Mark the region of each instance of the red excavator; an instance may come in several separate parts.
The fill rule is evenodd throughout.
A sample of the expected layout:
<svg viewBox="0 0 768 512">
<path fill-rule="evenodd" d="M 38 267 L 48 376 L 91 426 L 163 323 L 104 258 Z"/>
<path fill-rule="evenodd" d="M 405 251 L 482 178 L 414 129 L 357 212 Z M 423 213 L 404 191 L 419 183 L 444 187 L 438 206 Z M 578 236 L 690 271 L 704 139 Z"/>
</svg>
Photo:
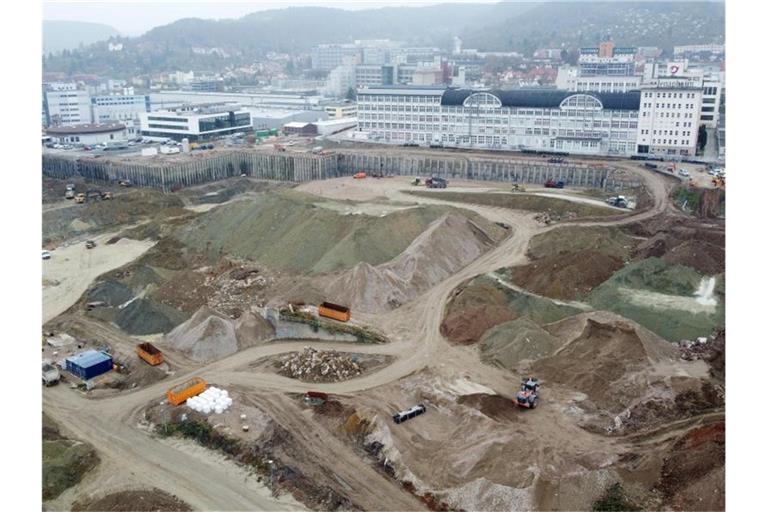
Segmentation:
<svg viewBox="0 0 768 512">
<path fill-rule="evenodd" d="M 516 402 L 519 407 L 521 407 L 533 409 L 537 407 L 539 399 L 539 392 L 540 384 L 538 379 L 529 377 L 522 382 L 521 389 L 516 396 Z"/>
</svg>

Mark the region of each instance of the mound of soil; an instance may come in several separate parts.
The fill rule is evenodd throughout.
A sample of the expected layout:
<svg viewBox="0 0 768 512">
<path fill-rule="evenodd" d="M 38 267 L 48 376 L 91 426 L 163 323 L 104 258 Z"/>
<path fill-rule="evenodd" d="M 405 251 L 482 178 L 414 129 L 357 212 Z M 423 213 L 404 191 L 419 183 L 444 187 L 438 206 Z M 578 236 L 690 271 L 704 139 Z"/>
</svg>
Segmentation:
<svg viewBox="0 0 768 512">
<path fill-rule="evenodd" d="M 72 506 L 73 512 L 154 512 L 158 511 L 169 512 L 184 512 L 193 510 L 192 507 L 175 496 L 158 489 L 137 490 L 112 493 L 96 500 L 75 502 Z"/>
<path fill-rule="evenodd" d="M 265 319 L 261 316 L 250 312 L 246 312 L 239 317 L 235 323 L 235 332 L 239 348 L 246 348 L 270 339 L 274 336 L 275 332 L 274 327 Z"/>
<path fill-rule="evenodd" d="M 527 317 L 524 317 L 498 325 L 488 330 L 479 341 L 481 360 L 486 363 L 496 365 L 511 370 L 524 360 L 537 360 L 552 354 L 561 346 L 562 342 L 550 334 Z"/>
<path fill-rule="evenodd" d="M 135 300 L 119 311 L 115 317 L 115 322 L 125 333 L 136 335 L 143 335 L 169 332 L 175 327 L 186 319 L 186 315 L 174 309 L 146 298 L 141 298 Z"/>
<path fill-rule="evenodd" d="M 719 422 L 691 430 L 678 439 L 673 445 L 663 463 L 660 479 L 656 486 L 674 508 L 684 510 L 724 510 L 725 500 L 724 475 L 723 471 L 725 462 L 725 422 Z"/>
<path fill-rule="evenodd" d="M 175 274 L 155 291 L 151 295 L 152 299 L 158 302 L 174 308 L 191 314 L 207 303 L 214 292 L 213 287 L 206 285 L 206 276 L 203 272 L 198 272 L 188 269 L 180 271 Z"/>
<path fill-rule="evenodd" d="M 132 290 L 127 286 L 117 281 L 109 280 L 97 284 L 88 292 L 88 301 L 102 301 L 111 307 L 116 307 L 130 300 L 134 295 Z"/>
<path fill-rule="evenodd" d="M 193 316 L 167 334 L 165 338 L 170 347 L 183 353 L 192 360 L 200 362 L 206 362 L 218 359 L 237 352 L 238 346 L 234 323 L 232 320 L 204 306 L 199 309 Z"/>
<path fill-rule="evenodd" d="M 694 268 L 699 272 L 706 275 L 714 275 L 719 274 L 725 271 L 725 248 L 714 244 L 699 240 L 687 240 L 667 250 L 661 258 L 668 263 L 682 265 Z"/>
<path fill-rule="evenodd" d="M 332 301 L 350 305 L 354 309 L 366 312 L 378 312 L 395 308 L 411 300 L 435 284 L 443 280 L 465 266 L 495 245 L 493 237 L 472 220 L 455 214 L 447 214 L 434 221 L 399 255 L 387 263 L 374 267 L 367 263 L 360 263 L 330 284 L 328 294 Z"/>
<path fill-rule="evenodd" d="M 569 226 L 551 230 L 532 237 L 526 254 L 533 260 L 542 259 L 549 256 L 570 253 L 577 253 L 589 250 L 594 251 L 626 261 L 630 257 L 632 249 L 637 242 L 617 227 L 589 226 Z"/>
<path fill-rule="evenodd" d="M 445 317 L 440 328 L 442 334 L 452 342 L 464 344 L 472 344 L 477 342 L 489 328 L 511 320 L 516 316 L 508 308 L 498 305 L 481 306 L 471 307 L 456 311 L 454 307 Z"/>
<path fill-rule="evenodd" d="M 553 355 L 538 361 L 532 365 L 533 372 L 544 380 L 560 383 L 585 394 L 602 409 L 619 411 L 626 398 L 635 398 L 644 394 L 646 385 L 643 381 L 633 381 L 630 376 L 638 372 L 648 372 L 653 361 L 675 358 L 677 351 L 675 347 L 655 337 L 645 336 L 641 337 L 634 327 L 624 322 L 600 322 L 588 318 L 582 332 Z"/>
<path fill-rule="evenodd" d="M 678 420 L 695 416 L 724 406 L 724 391 L 707 382 L 703 382 L 698 389 L 690 389 L 677 394 L 674 399 L 660 398 L 652 398 L 635 405 L 628 410 L 628 414 L 624 413 L 621 423 L 620 430 L 624 432 L 632 432 L 669 423 Z"/>
<path fill-rule="evenodd" d="M 44 501 L 54 499 L 67 489 L 81 481 L 85 474 L 98 465 L 99 458 L 92 446 L 84 442 L 67 438 L 61 435 L 57 424 L 43 413 L 42 477 L 42 496 Z"/>
<path fill-rule="evenodd" d="M 514 283 L 537 294 L 556 299 L 567 300 L 574 300 L 582 298 L 608 279 L 618 270 L 623 267 L 623 261 L 619 258 L 593 250 L 586 250 L 573 253 L 564 253 L 545 257 L 527 265 L 512 268 L 511 272 Z"/>
</svg>

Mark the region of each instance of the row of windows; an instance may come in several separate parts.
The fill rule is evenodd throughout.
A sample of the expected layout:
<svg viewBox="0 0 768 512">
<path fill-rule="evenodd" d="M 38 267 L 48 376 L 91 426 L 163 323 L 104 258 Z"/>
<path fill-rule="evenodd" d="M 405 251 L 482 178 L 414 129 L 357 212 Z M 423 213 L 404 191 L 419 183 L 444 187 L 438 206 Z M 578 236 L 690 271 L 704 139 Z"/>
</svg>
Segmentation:
<svg viewBox="0 0 768 512">
<path fill-rule="evenodd" d="M 658 92 L 656 97 L 663 98 L 686 98 L 690 99 L 695 98 L 696 93 L 668 92 Z M 652 92 L 644 92 L 643 97 L 647 98 L 651 98 L 654 93 Z"/>
<path fill-rule="evenodd" d="M 360 120 L 427 122 L 442 122 L 447 124 L 466 123 L 470 121 L 479 125 L 504 125 L 508 124 L 542 126 L 589 126 L 609 128 L 637 128 L 637 121 L 610 119 L 601 120 L 588 117 L 554 119 L 544 118 L 523 118 L 519 117 L 446 115 L 440 116 L 427 115 L 385 114 L 362 113 L 358 116 Z"/>
<path fill-rule="evenodd" d="M 185 125 L 181 126 L 177 125 L 170 125 L 153 123 L 149 123 L 148 126 L 150 128 L 155 128 L 173 130 L 187 131 L 187 126 Z"/>
<path fill-rule="evenodd" d="M 187 118 L 173 117 L 148 116 L 148 121 L 162 121 L 166 122 L 185 123 L 187 122 Z"/>
<path fill-rule="evenodd" d="M 617 131 L 611 132 L 580 129 L 557 129 L 535 128 L 503 129 L 484 127 L 474 127 L 473 132 L 480 134 L 515 135 L 556 136 L 626 140 L 633 139 L 632 132 L 624 131 Z M 436 125 L 426 125 L 403 123 L 359 122 L 360 129 L 369 130 L 375 129 L 386 130 L 395 130 L 407 132 L 426 132 L 430 133 L 445 132 L 452 133 L 468 131 L 466 127 L 461 126 L 443 127 Z"/>
</svg>

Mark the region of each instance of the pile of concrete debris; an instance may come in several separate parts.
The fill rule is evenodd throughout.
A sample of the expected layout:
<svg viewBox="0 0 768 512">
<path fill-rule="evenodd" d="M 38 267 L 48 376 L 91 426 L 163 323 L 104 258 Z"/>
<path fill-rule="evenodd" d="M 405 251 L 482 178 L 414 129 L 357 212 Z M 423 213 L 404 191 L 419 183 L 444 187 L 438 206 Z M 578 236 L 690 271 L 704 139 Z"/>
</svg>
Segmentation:
<svg viewBox="0 0 768 512">
<path fill-rule="evenodd" d="M 537 222 L 548 225 L 554 222 L 576 218 L 575 212 L 566 212 L 562 215 L 552 210 L 548 210 L 546 211 L 537 213 L 534 218 Z"/>
<path fill-rule="evenodd" d="M 208 303 L 211 308 L 231 313 L 237 311 L 248 310 L 251 304 L 259 301 L 258 292 L 274 283 L 274 278 L 260 275 L 258 269 L 245 267 L 241 267 L 217 276 L 209 277 L 206 284 L 213 286 L 215 290 Z"/>
<path fill-rule="evenodd" d="M 335 382 L 345 380 L 360 375 L 364 368 L 350 356 L 331 350 L 320 350 L 310 347 L 306 347 L 300 352 L 296 352 L 283 357 L 279 372 L 283 375 L 304 381 L 313 382 Z"/>
</svg>

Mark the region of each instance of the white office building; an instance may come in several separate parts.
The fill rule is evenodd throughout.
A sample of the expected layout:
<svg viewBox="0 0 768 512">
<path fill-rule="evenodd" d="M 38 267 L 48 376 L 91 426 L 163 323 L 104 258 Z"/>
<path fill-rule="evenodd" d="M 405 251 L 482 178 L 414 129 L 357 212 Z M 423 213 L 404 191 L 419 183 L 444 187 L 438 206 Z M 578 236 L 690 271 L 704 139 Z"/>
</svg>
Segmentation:
<svg viewBox="0 0 768 512">
<path fill-rule="evenodd" d="M 350 89 L 354 90 L 357 87 L 355 66 L 339 66 L 331 71 L 329 74 L 325 92 L 329 96 L 337 98 L 342 98 L 346 96 Z"/>
<path fill-rule="evenodd" d="M 706 67 L 691 67 L 687 59 L 673 61 L 657 62 L 647 65 L 645 71 L 645 83 L 651 84 L 658 80 L 671 79 L 678 79 L 683 80 L 691 86 L 702 89 L 702 104 L 698 122 L 710 129 L 716 129 L 719 118 L 719 110 L 724 82 L 724 73 L 718 69 L 710 69 Z"/>
<path fill-rule="evenodd" d="M 125 140 L 128 136 L 125 125 L 121 123 L 108 123 L 106 124 L 87 124 L 49 127 L 46 131 L 46 135 L 50 137 L 53 142 L 61 144 L 94 145 L 97 144 L 106 144 Z"/>
<path fill-rule="evenodd" d="M 610 76 L 606 75 L 582 76 L 579 73 L 579 68 L 572 66 L 562 66 L 558 68 L 558 74 L 555 81 L 555 85 L 559 89 L 577 92 L 620 93 L 625 93 L 639 88 L 642 82 L 642 76 L 638 75 L 626 75 Z"/>
<path fill-rule="evenodd" d="M 689 156 L 695 156 L 703 91 L 696 81 L 683 78 L 667 78 L 656 80 L 650 84 L 643 86 L 641 93 L 637 140 L 637 153 L 642 154 Z"/>
<path fill-rule="evenodd" d="M 421 145 L 438 144 L 449 147 L 483 148 L 509 150 L 530 149 L 588 154 L 633 155 L 636 150 L 640 92 L 616 93 L 580 93 L 558 90 L 538 89 L 498 91 L 484 91 L 439 87 L 391 87 L 367 87 L 358 91 L 358 131 L 366 133 L 369 140 L 395 144 L 415 143 Z"/>
<path fill-rule="evenodd" d="M 120 122 L 125 124 L 127 132 L 129 136 L 137 136 L 140 130 L 140 114 L 150 111 L 150 101 L 148 95 L 101 95 L 91 97 L 93 117 L 95 122 L 100 123 Z"/>
<path fill-rule="evenodd" d="M 141 135 L 149 137 L 171 138 L 179 141 L 186 137 L 190 142 L 215 138 L 221 136 L 240 132 L 245 133 L 253 131 L 251 115 L 248 110 L 225 110 L 219 109 L 195 109 L 198 111 L 175 111 L 171 110 L 140 113 L 140 119 Z"/>
<path fill-rule="evenodd" d="M 93 122 L 90 97 L 87 91 L 68 88 L 62 89 L 54 89 L 44 91 L 44 102 L 43 106 L 47 126 L 69 126 L 86 124 L 90 124 Z"/>
</svg>

